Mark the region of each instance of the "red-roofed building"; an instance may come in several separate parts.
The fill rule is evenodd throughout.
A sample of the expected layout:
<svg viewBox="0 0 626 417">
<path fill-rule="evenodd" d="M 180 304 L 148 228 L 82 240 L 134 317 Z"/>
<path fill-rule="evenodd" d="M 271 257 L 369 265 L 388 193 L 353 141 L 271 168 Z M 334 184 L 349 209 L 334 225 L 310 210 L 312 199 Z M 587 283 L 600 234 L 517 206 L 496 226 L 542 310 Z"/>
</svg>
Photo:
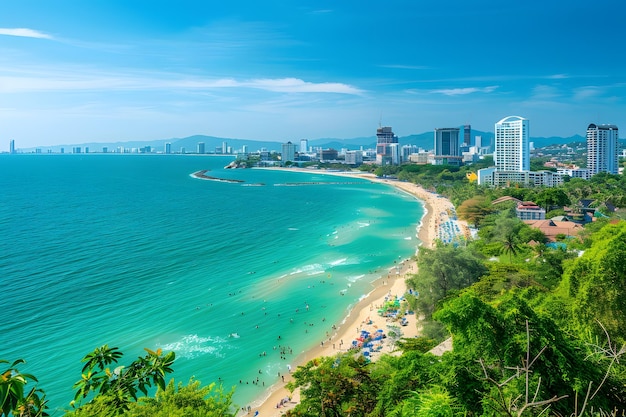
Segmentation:
<svg viewBox="0 0 626 417">
<path fill-rule="evenodd" d="M 526 201 L 520 203 L 516 208 L 516 215 L 519 219 L 524 220 L 545 220 L 546 210 L 540 207 L 533 202 Z"/>
<path fill-rule="evenodd" d="M 577 223 L 570 221 L 556 221 L 548 219 L 549 220 L 525 220 L 523 221 L 531 227 L 541 230 L 549 241 L 555 242 L 558 235 L 562 235 L 572 237 L 576 237 L 581 230 L 583 230 L 583 226 Z"/>
</svg>

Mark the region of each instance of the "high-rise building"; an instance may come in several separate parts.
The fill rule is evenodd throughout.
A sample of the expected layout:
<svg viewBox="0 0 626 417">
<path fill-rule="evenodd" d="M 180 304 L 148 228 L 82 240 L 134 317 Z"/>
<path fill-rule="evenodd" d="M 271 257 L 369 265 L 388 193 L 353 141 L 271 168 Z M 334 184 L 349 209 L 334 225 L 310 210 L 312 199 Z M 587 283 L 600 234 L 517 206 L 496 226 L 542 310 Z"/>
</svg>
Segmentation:
<svg viewBox="0 0 626 417">
<path fill-rule="evenodd" d="M 405 162 L 410 160 L 410 155 L 418 152 L 418 147 L 415 145 L 403 145 L 400 150 L 401 154 L 401 159 L 404 163 Z"/>
<path fill-rule="evenodd" d="M 389 144 L 389 148 L 391 156 L 391 164 L 396 165 L 400 165 L 402 162 L 401 153 L 401 149 L 398 143 L 391 143 L 393 144 Z"/>
<path fill-rule="evenodd" d="M 226 141 L 223 141 L 222 144 L 222 154 L 226 154 L 230 153 L 228 151 L 228 146 Z"/>
<path fill-rule="evenodd" d="M 200 154 L 205 154 L 205 143 L 203 142 L 198 142 L 197 145 L 197 153 Z"/>
<path fill-rule="evenodd" d="M 296 145 L 289 141 L 286 143 L 282 144 L 282 151 L 281 155 L 283 164 L 284 163 L 288 162 L 286 161 L 291 161 L 291 162 L 295 161 Z"/>
<path fill-rule="evenodd" d="M 460 128 L 436 128 L 434 132 L 434 165 L 461 165 L 462 161 L 462 156 L 460 152 L 459 142 Z"/>
<path fill-rule="evenodd" d="M 518 116 L 509 116 L 501 120 L 495 124 L 495 142 L 494 161 L 496 169 L 500 171 L 530 171 L 529 126 L 529 120 Z"/>
<path fill-rule="evenodd" d="M 301 139 L 300 142 L 300 147 L 299 152 L 302 153 L 307 153 L 308 151 L 308 139 Z"/>
<path fill-rule="evenodd" d="M 378 164 L 383 165 L 388 165 L 393 163 L 392 151 L 391 144 L 398 144 L 398 138 L 393 132 L 391 127 L 379 127 L 377 130 L 377 135 L 376 160 Z"/>
<path fill-rule="evenodd" d="M 170 144 L 169 142 L 165 144 L 165 154 L 171 154 L 171 142 Z"/>
<path fill-rule="evenodd" d="M 464 129 L 463 144 L 464 147 L 468 147 L 471 146 L 471 125 L 467 124 L 469 125 L 464 125 Z"/>
<path fill-rule="evenodd" d="M 16 141 L 12 140 L 10 142 L 10 154 L 15 154 L 15 142 Z"/>
<path fill-rule="evenodd" d="M 587 168 L 590 176 L 594 175 L 600 172 L 606 172 L 614 174 L 618 174 L 619 147 L 618 140 L 618 127 L 614 125 L 602 124 L 604 125 L 590 124 L 587 129 L 586 139 L 587 141 Z"/>
</svg>

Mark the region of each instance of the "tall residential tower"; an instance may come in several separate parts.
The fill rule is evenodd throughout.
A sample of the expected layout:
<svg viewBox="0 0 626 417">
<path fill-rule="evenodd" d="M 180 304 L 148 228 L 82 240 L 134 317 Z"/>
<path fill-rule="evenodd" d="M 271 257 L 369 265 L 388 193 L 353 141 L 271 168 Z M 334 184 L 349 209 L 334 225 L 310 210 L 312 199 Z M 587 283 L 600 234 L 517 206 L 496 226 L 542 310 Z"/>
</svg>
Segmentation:
<svg viewBox="0 0 626 417">
<path fill-rule="evenodd" d="M 618 174 L 619 147 L 618 140 L 618 127 L 614 125 L 606 125 L 590 124 L 587 129 L 586 139 L 587 141 L 587 167 L 589 175 L 592 176 L 600 172 L 606 172 L 614 174 Z"/>
<path fill-rule="evenodd" d="M 284 164 L 289 161 L 293 162 L 296 158 L 295 159 L 296 149 L 296 145 L 294 144 L 290 141 L 286 142 L 288 143 L 283 143 L 281 147 L 282 147 L 281 158 L 282 156 L 282 163 Z"/>
</svg>

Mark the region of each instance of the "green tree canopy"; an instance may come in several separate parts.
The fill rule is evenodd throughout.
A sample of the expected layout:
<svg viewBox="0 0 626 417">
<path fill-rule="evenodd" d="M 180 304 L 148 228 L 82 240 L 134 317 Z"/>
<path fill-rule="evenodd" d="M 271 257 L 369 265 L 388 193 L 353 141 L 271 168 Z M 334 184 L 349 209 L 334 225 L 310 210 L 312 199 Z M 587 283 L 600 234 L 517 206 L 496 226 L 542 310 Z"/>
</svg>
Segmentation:
<svg viewBox="0 0 626 417">
<path fill-rule="evenodd" d="M 440 245 L 436 249 L 420 248 L 417 259 L 418 267 L 418 273 L 408 280 L 408 284 L 418 292 L 416 300 L 416 307 L 418 311 L 428 317 L 432 314 L 440 300 L 444 299 L 450 291 L 465 288 L 477 281 L 487 270 L 480 260 L 470 249 L 463 247 L 455 247 L 451 245 Z"/>
<path fill-rule="evenodd" d="M 175 359 L 175 352 L 164 353 L 159 348 L 156 352 L 149 349 L 145 349 L 147 353 L 144 357 L 140 357 L 128 366 L 117 366 L 112 372 L 108 366 L 112 364 L 116 364 L 123 355 L 116 346 L 110 349 L 107 345 L 103 345 L 87 355 L 82 360 L 85 364 L 82 370 L 81 379 L 74 384 L 74 388 L 77 389 L 72 406 L 76 401 L 87 398 L 91 392 L 109 400 L 106 406 L 120 414 L 128 410 L 130 402 L 138 400 L 138 391 L 148 396 L 148 388 L 155 386 L 165 390 L 165 374 L 173 372 L 172 365 Z"/>
<path fill-rule="evenodd" d="M 596 407 L 607 410 L 615 407 L 624 408 L 626 397 L 620 381 L 610 376 L 605 380 L 605 370 L 589 357 L 583 343 L 569 337 L 551 319 L 536 312 L 522 299 L 511 293 L 501 298 L 495 306 L 483 302 L 468 290 L 458 297 L 450 300 L 434 314 L 434 318 L 443 322 L 452 335 L 454 346 L 453 354 L 465 358 L 464 363 L 476 380 L 473 386 L 482 386 L 483 393 L 479 396 L 485 415 L 509 415 L 505 409 L 522 409 L 534 394 L 537 400 L 563 399 L 552 404 L 553 409 L 564 416 L 577 408 L 576 401 L 584 398 L 590 385 L 601 393 L 591 401 Z"/>
<path fill-rule="evenodd" d="M 0 369 L 0 411 L 2 416 L 7 416 L 12 415 L 16 416 L 41 417 L 48 416 L 46 411 L 47 407 L 47 403 L 44 392 L 35 385 L 28 391 L 25 386 L 31 382 L 35 384 L 38 382 L 36 376 L 29 374 L 20 372 L 17 366 L 26 362 L 19 358 L 4 369 Z M 0 359 L 0 365 L 9 363 L 8 361 Z"/>
<path fill-rule="evenodd" d="M 570 204 L 569 198 L 566 193 L 562 189 L 558 188 L 544 188 L 537 196 L 534 202 L 546 210 L 546 213 L 554 208 L 552 207 L 560 208 Z"/>
<path fill-rule="evenodd" d="M 581 256 L 573 261 L 565 270 L 561 289 L 564 296 L 572 299 L 572 320 L 583 333 L 590 333 L 597 336 L 603 336 L 603 330 L 595 323 L 600 322 L 611 333 L 617 336 L 621 342 L 626 342 L 626 222 L 622 221 L 618 224 L 608 225 L 595 234 L 592 246 Z"/>
<path fill-rule="evenodd" d="M 484 217 L 493 212 L 494 210 L 489 199 L 484 196 L 476 196 L 464 201 L 456 210 L 459 217 L 471 224 L 478 225 Z"/>
<path fill-rule="evenodd" d="M 301 403 L 293 410 L 289 412 L 289 416 L 349 416 L 366 416 L 375 408 L 379 385 L 378 381 L 373 380 L 367 368 L 368 364 L 362 355 L 356 357 L 349 354 L 332 357 L 323 357 L 310 361 L 303 366 L 299 366 L 293 374 L 294 380 L 288 384 L 289 389 L 301 388 Z"/>
</svg>

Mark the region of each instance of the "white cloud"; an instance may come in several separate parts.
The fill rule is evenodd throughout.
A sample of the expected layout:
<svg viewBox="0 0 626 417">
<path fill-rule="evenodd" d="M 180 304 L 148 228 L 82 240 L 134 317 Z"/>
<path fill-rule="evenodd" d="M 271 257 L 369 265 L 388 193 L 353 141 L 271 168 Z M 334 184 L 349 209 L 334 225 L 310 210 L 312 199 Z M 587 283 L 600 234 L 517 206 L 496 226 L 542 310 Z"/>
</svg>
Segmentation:
<svg viewBox="0 0 626 417">
<path fill-rule="evenodd" d="M 297 78 L 257 79 L 239 81 L 231 78 L 226 79 L 204 80 L 190 80 L 155 82 L 163 86 L 167 86 L 197 89 L 238 88 L 249 88 L 275 92 L 290 93 L 335 93 L 342 94 L 359 95 L 364 93 L 364 91 L 348 84 L 327 82 L 317 83 L 307 82 Z"/>
<path fill-rule="evenodd" d="M 547 85 L 536 85 L 532 90 L 532 94 L 531 99 L 541 100 L 552 99 L 562 96 L 561 95 L 556 87 Z"/>
<path fill-rule="evenodd" d="M 545 77 L 548 79 L 565 79 L 570 78 L 570 76 L 566 74 L 556 74 Z"/>
<path fill-rule="evenodd" d="M 0 28 L 0 35 L 35 38 L 44 39 L 52 39 L 52 36 L 32 29 L 24 28 Z"/>
<path fill-rule="evenodd" d="M 316 83 L 306 82 L 300 79 L 294 78 L 283 78 L 281 79 L 258 79 L 240 83 L 243 86 L 276 92 L 301 93 L 328 93 L 351 94 L 361 94 L 363 91 L 347 84 L 326 82 L 322 83 Z"/>
<path fill-rule="evenodd" d="M 488 86 L 483 88 L 471 87 L 464 88 L 442 89 L 430 91 L 433 93 L 441 94 L 449 96 L 462 95 L 477 93 L 490 93 L 496 90 L 499 86 Z"/>
<path fill-rule="evenodd" d="M 577 100 L 584 100 L 599 96 L 604 94 L 605 90 L 603 87 L 595 86 L 583 86 L 575 89 L 574 94 L 574 98 Z"/>
<path fill-rule="evenodd" d="M 8 74 L 4 76 L 0 74 L 0 92 L 9 93 L 59 91 L 95 91 L 104 90 L 108 91 L 173 90 L 183 89 L 192 90 L 203 90 L 237 88 L 243 88 L 282 93 L 329 93 L 353 95 L 361 95 L 365 91 L 348 84 L 332 82 L 313 83 L 296 78 L 289 78 L 238 80 L 233 78 L 211 79 L 188 79 L 171 77 L 171 75 L 155 74 L 115 74 L 89 73 L 85 71 L 71 70 L 54 73 L 49 69 L 46 74 L 33 72 L 27 75 Z"/>
</svg>

